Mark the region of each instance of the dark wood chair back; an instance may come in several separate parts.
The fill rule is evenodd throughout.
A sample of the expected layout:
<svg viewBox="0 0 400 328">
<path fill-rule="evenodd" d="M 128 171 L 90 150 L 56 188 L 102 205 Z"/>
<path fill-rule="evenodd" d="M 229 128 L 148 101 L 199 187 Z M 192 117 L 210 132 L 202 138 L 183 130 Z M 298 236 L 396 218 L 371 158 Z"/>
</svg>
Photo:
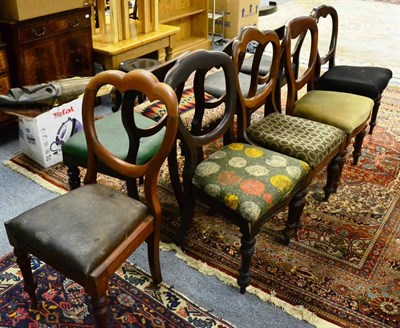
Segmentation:
<svg viewBox="0 0 400 328">
<path fill-rule="evenodd" d="M 285 27 L 285 35 L 282 44 L 282 49 L 285 74 L 288 92 L 286 102 L 286 114 L 292 114 L 293 109 L 298 97 L 298 92 L 306 85 L 308 90 L 314 90 L 314 74 L 318 53 L 318 30 L 317 25 L 314 19 L 308 16 L 303 16 L 290 20 Z M 311 39 L 308 58 L 307 66 L 304 72 L 296 72 L 293 68 L 293 61 L 299 62 L 299 58 L 304 41 L 307 36 L 308 33 Z M 292 45 L 292 41 L 297 39 L 293 53 L 291 49 Z"/>
</svg>

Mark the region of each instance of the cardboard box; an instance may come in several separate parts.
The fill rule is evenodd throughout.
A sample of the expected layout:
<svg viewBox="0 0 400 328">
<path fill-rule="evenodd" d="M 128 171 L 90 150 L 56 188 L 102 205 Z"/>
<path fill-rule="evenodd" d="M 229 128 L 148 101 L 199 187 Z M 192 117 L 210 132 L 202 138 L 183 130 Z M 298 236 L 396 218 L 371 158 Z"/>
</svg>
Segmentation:
<svg viewBox="0 0 400 328">
<path fill-rule="evenodd" d="M 216 12 L 224 11 L 224 20 L 220 19 L 215 21 L 216 27 L 216 33 L 223 34 L 225 39 L 231 39 L 237 36 L 242 28 L 246 26 L 253 26 L 257 27 L 258 23 L 259 13 L 259 8 L 260 0 L 215 0 Z M 211 0 L 209 4 L 209 10 L 212 10 L 213 0 Z M 222 26 L 224 23 L 224 28 L 222 32 Z"/>
<path fill-rule="evenodd" d="M 35 117 L 30 117 L 18 116 L 19 134 L 19 143 L 22 152 L 45 168 L 62 161 L 61 145 L 68 140 L 71 135 L 83 129 L 82 120 L 82 97 L 54 108 Z"/>
<path fill-rule="evenodd" d="M 88 2 L 83 0 L 0 0 L 0 18 L 5 19 L 17 20 L 20 21 L 28 19 L 33 18 L 64 11 L 81 7 L 83 7 L 84 2 Z"/>
</svg>

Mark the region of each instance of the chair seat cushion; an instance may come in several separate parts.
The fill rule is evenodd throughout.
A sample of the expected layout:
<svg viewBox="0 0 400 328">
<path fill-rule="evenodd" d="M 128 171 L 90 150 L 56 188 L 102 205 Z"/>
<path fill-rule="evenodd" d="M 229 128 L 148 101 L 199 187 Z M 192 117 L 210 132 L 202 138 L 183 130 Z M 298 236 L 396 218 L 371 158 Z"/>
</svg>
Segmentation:
<svg viewBox="0 0 400 328">
<path fill-rule="evenodd" d="M 266 75 L 269 71 L 272 62 L 272 58 L 270 55 L 264 54 L 263 54 L 261 58 L 259 72 L 259 74 L 264 75 Z M 247 74 L 251 74 L 252 72 L 253 55 L 250 55 L 245 58 L 242 64 L 240 71 L 243 73 Z"/>
<path fill-rule="evenodd" d="M 208 75 L 205 80 L 205 92 L 206 92 L 217 98 L 221 97 L 226 91 L 224 72 L 220 71 L 213 74 Z M 249 97 L 248 96 L 248 92 L 251 81 L 251 75 L 246 74 L 242 73 L 239 73 L 239 81 L 241 89 L 245 98 Z M 257 94 L 263 89 L 265 85 L 260 85 L 256 93 Z"/>
<path fill-rule="evenodd" d="M 221 203 L 226 205 L 246 220 L 252 223 L 263 217 L 272 207 L 285 199 L 287 195 L 293 191 L 308 173 L 309 167 L 307 163 L 263 148 L 240 143 L 233 143 L 220 149 L 198 165 L 193 176 L 193 184 L 214 198 Z"/>
<path fill-rule="evenodd" d="M 129 139 L 121 119 L 121 112 L 117 112 L 105 116 L 95 122 L 96 132 L 101 143 L 111 152 L 120 159 L 126 159 L 129 146 Z M 87 159 L 87 148 L 85 136 L 83 131 L 80 131 L 72 136 L 62 147 L 63 158 L 67 156 L 72 157 L 77 161 L 86 163 Z M 142 138 L 139 147 L 136 164 L 141 164 L 146 163 L 149 159 L 153 157 L 160 147 L 165 133 L 165 129 L 163 129 L 153 136 Z M 144 128 L 149 127 L 155 124 L 154 121 L 139 114 L 135 114 L 135 122 L 138 127 Z"/>
<path fill-rule="evenodd" d="M 186 128 L 190 129 L 193 119 L 195 111 L 195 100 L 193 88 L 188 88 L 182 93 L 182 97 L 178 107 L 179 116 Z M 139 105 L 134 108 L 135 112 L 140 114 L 155 121 L 158 121 L 165 114 L 166 110 L 165 105 L 158 101 L 151 102 L 147 101 Z M 221 120 L 225 112 L 224 107 L 224 103 L 219 106 L 214 108 L 209 108 L 205 109 L 204 116 L 202 122 L 202 127 L 204 128 L 212 124 Z M 213 99 L 212 95 L 205 93 L 204 96 L 206 101 Z"/>
<path fill-rule="evenodd" d="M 105 187 L 94 184 L 89 184 L 76 189 L 36 207 L 9 221 L 5 224 L 10 243 L 15 246 L 15 241 L 23 242 L 26 250 L 42 259 L 47 263 L 62 272 L 68 271 L 79 277 L 82 283 L 94 268 L 96 268 L 147 216 L 147 207 L 142 203 L 126 195 Z"/>
<path fill-rule="evenodd" d="M 296 102 L 293 111 L 293 115 L 334 126 L 341 129 L 346 133 L 350 134 L 358 127 L 367 122 L 374 104 L 374 102 L 369 98 L 362 96 L 347 93 L 328 91 L 314 90 L 309 92 L 308 92 Z"/>
<path fill-rule="evenodd" d="M 314 169 L 344 141 L 346 134 L 340 129 L 332 126 L 309 120 L 283 114 L 273 113 L 254 123 L 247 129 L 247 133 L 251 140 L 252 140 L 262 147 L 299 159 L 308 163 L 310 167 Z"/>
<path fill-rule="evenodd" d="M 318 83 L 320 89 L 334 91 L 345 92 L 365 96 L 374 99 L 378 98 L 383 91 L 387 86 L 392 76 L 392 72 L 390 69 L 378 67 L 350 66 L 341 65 L 339 66 L 334 66 L 322 75 Z"/>
</svg>

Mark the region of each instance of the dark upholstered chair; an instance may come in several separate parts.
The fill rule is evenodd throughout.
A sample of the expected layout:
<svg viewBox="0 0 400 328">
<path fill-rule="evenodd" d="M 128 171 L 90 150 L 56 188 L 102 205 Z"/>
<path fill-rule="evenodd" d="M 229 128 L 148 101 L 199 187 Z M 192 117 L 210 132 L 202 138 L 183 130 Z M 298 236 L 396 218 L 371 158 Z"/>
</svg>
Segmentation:
<svg viewBox="0 0 400 328">
<path fill-rule="evenodd" d="M 373 101 L 367 97 L 346 93 L 330 91 L 314 90 L 314 74 L 317 58 L 318 36 L 318 29 L 315 20 L 309 16 L 304 16 L 292 19 L 286 24 L 285 35 L 282 43 L 284 59 L 284 63 L 288 92 L 286 103 L 286 114 L 315 121 L 336 127 L 342 130 L 346 133 L 346 139 L 341 156 L 339 164 L 339 174 L 336 176 L 339 178 L 341 174 L 345 160 L 347 146 L 351 143 L 352 139 L 355 138 L 353 156 L 353 164 L 356 165 L 361 154 L 362 145 L 368 123 L 373 105 Z M 291 54 L 290 52 L 292 40 L 299 40 L 299 37 L 304 37 L 307 41 L 309 34 L 311 42 L 309 49 L 309 55 L 304 48 L 304 57 L 309 59 L 307 67 L 305 71 L 299 73 L 297 79 L 291 67 Z M 298 95 L 300 89 L 302 92 L 306 85 L 308 91 L 300 99 Z M 306 42 L 296 42 L 296 45 L 301 49 Z M 336 181 L 335 185 L 339 186 L 339 181 Z"/>
<path fill-rule="evenodd" d="M 132 162 L 133 159 L 128 157 L 129 142 L 129 138 L 123 126 L 121 118 L 121 112 L 119 111 L 105 116 L 95 122 L 97 134 L 100 141 L 116 156 L 122 160 L 126 160 Z M 79 167 L 87 167 L 88 151 L 84 133 L 82 131 L 75 134 L 62 146 L 63 162 L 68 168 L 69 186 L 71 190 L 80 186 L 80 171 Z M 164 131 L 160 131 L 158 134 L 143 139 L 135 160 L 136 164 L 142 164 L 152 157 L 159 147 L 163 138 Z M 99 162 L 97 168 L 99 172 L 127 181 L 128 195 L 135 197 L 137 196 L 136 180 L 127 177 L 116 172 L 111 168 L 103 163 Z M 173 60 L 155 67 L 150 71 L 161 81 L 169 69 L 175 64 L 175 60 Z M 135 115 L 136 124 L 140 127 L 146 128 L 155 124 L 153 120 L 137 113 Z M 122 99 L 122 95 L 117 91 L 117 93 Z"/>
<path fill-rule="evenodd" d="M 242 111 L 238 110 L 238 114 L 245 113 L 245 117 L 238 115 L 238 133 L 240 140 L 302 160 L 310 166 L 308 177 L 308 184 L 313 178 L 323 167 L 328 166 L 328 178 L 325 188 L 325 201 L 329 198 L 330 194 L 336 190 L 335 182 L 339 180 L 337 176 L 339 169 L 339 162 L 346 135 L 341 129 L 328 125 L 313 121 L 284 114 L 277 108 L 273 96 L 268 105 L 273 108 L 268 110 L 269 114 L 260 120 L 251 122 L 253 112 L 264 105 L 274 92 L 274 88 L 281 88 L 278 84 L 281 49 L 277 34 L 271 30 L 262 32 L 256 28 L 248 27 L 243 29 L 233 44 L 232 57 L 237 72 L 239 71 L 246 55 L 248 44 L 252 42 L 258 44 L 252 65 L 254 73 L 258 71 L 258 66 L 262 60 L 256 55 L 263 53 L 265 48 L 270 44 L 274 47 L 268 78 L 264 80 L 263 89 L 259 94 L 245 97 L 238 84 L 238 98 Z M 253 74 L 251 84 L 260 84 L 260 78 Z"/>
<path fill-rule="evenodd" d="M 289 205 L 289 213 L 286 227 L 278 238 L 280 242 L 287 244 L 294 235 L 304 207 L 306 191 L 304 187 L 309 169 L 308 164 L 294 158 L 255 146 L 235 141 L 234 134 L 234 117 L 236 106 L 236 75 L 232 60 L 227 54 L 221 52 L 198 50 L 181 59 L 167 74 L 165 81 L 176 90 L 182 89 L 183 85 L 190 75 L 195 72 L 194 82 L 196 107 L 195 117 L 200 127 L 204 109 L 222 102 L 225 106 L 224 116 L 217 126 L 207 130 L 187 129 L 181 121 L 179 125 L 179 137 L 182 141 L 185 158 L 183 177 L 184 206 L 176 243 L 182 243 L 193 218 L 196 197 L 198 197 L 214 210 L 221 213 L 240 228 L 242 262 L 238 280 L 241 294 L 245 292 L 250 280 L 250 264 L 255 248 L 255 238 L 268 218 Z M 205 75 L 215 67 L 220 67 L 224 73 L 226 92 L 216 100 L 208 101 L 204 100 L 204 85 Z M 224 136 L 224 145 L 206 158 L 204 147 Z"/>
<path fill-rule="evenodd" d="M 388 68 L 365 66 L 336 65 L 335 62 L 336 49 L 338 36 L 338 15 L 336 11 L 333 7 L 326 5 L 320 5 L 312 10 L 311 15 L 318 23 L 321 19 L 330 16 L 332 23 L 332 31 L 329 49 L 326 54 L 319 53 L 317 64 L 317 68 L 315 72 L 316 84 L 316 89 L 344 92 L 355 94 L 371 98 L 374 102 L 374 105 L 369 125 L 369 132 L 371 135 L 375 127 L 382 94 L 392 77 L 392 71 Z M 321 75 L 321 66 L 328 63 L 328 70 Z"/>
<path fill-rule="evenodd" d="M 176 95 L 170 87 L 158 81 L 152 74 L 146 71 L 138 70 L 127 74 L 120 71 L 105 71 L 95 76 L 88 84 L 83 101 L 83 115 L 84 129 L 88 146 L 88 167 L 85 179 L 85 185 L 36 207 L 5 223 L 6 231 L 24 279 L 25 289 L 29 295 L 34 309 L 37 304 L 35 293 L 36 286 L 30 265 L 30 254 L 32 254 L 69 278 L 82 285 L 91 297 L 97 327 L 115 326 L 112 324 L 108 325 L 107 302 L 108 280 L 119 267 L 140 244 L 147 240 L 148 256 L 153 283 L 158 284 L 162 279 L 159 258 L 159 241 L 161 214 L 161 209 L 157 194 L 157 180 L 160 168 L 175 141 L 178 122 L 177 103 Z M 94 120 L 94 109 L 98 88 L 106 84 L 112 84 L 123 93 L 122 120 L 129 136 L 129 152 L 132 159 L 136 158 L 141 139 L 164 130 L 160 147 L 145 163 L 137 164 L 125 161 L 114 155 L 99 141 Z M 132 178 L 144 177 L 144 191 L 145 203 L 109 188 L 96 184 L 97 166 L 98 160 L 109 166 L 117 173 Z M 137 127 L 135 123 L 132 108 L 138 93 L 143 93 L 151 100 L 159 99 L 166 104 L 167 112 L 163 119 L 144 130 Z"/>
</svg>

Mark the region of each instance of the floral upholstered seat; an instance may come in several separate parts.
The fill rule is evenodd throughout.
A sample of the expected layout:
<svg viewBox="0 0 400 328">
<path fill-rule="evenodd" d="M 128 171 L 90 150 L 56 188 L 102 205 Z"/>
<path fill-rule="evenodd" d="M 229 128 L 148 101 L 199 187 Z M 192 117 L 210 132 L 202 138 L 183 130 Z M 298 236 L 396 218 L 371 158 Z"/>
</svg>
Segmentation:
<svg viewBox="0 0 400 328">
<path fill-rule="evenodd" d="M 309 164 L 311 168 L 315 168 L 336 148 L 345 140 L 346 133 L 340 129 L 332 126 L 309 120 L 281 114 L 273 113 L 260 120 L 255 122 L 247 129 L 247 133 L 251 140 L 253 140 L 259 145 L 265 148 L 279 152 L 304 161 Z"/>
<path fill-rule="evenodd" d="M 308 173 L 310 167 L 305 162 L 259 147 L 241 143 L 233 143 L 220 149 L 198 164 L 193 177 L 193 184 L 208 194 L 235 211 L 246 220 L 252 223 L 256 221 L 288 195 Z"/>
</svg>

